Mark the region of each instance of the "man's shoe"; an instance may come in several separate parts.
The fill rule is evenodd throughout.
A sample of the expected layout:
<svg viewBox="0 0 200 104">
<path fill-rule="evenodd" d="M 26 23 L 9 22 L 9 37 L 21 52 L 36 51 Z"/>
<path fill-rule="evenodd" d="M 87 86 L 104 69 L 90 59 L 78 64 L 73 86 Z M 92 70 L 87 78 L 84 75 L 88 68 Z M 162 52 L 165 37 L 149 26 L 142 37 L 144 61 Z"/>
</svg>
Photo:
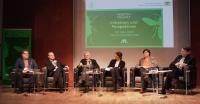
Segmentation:
<svg viewBox="0 0 200 104">
<path fill-rule="evenodd" d="M 23 89 L 17 89 L 14 91 L 18 94 L 19 94 L 23 93 Z"/>
<path fill-rule="evenodd" d="M 82 92 L 84 93 L 88 93 L 88 90 L 86 89 Z"/>
<path fill-rule="evenodd" d="M 166 91 L 164 90 L 160 90 L 162 91 L 158 93 L 164 95 L 166 94 Z"/>
<path fill-rule="evenodd" d="M 22 94 L 23 92 L 24 91 L 17 90 L 16 93 L 18 94 Z"/>
<path fill-rule="evenodd" d="M 168 97 L 166 95 L 162 95 L 161 94 L 160 99 L 164 99 Z"/>
<path fill-rule="evenodd" d="M 30 88 L 28 91 L 29 93 L 33 93 L 34 91 L 35 90 Z"/>
</svg>

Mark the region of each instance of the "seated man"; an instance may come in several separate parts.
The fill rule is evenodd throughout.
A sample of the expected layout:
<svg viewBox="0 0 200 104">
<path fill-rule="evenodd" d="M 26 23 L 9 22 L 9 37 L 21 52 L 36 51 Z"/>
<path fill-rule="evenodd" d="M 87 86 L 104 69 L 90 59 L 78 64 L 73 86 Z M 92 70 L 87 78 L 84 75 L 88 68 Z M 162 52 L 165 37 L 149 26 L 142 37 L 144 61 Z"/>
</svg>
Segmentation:
<svg viewBox="0 0 200 104">
<path fill-rule="evenodd" d="M 107 68 L 105 69 L 105 73 L 104 77 L 105 76 L 109 73 L 111 73 L 112 77 L 113 87 L 113 91 L 117 92 L 117 89 L 120 88 L 121 82 L 122 84 L 123 68 L 125 67 L 125 63 L 122 59 L 122 53 L 120 52 L 116 52 L 115 55 L 115 59 L 112 59 L 109 64 Z"/>
<path fill-rule="evenodd" d="M 65 75 L 64 71 L 69 68 L 69 67 L 65 65 L 59 61 L 55 59 L 55 56 L 53 52 L 49 52 L 48 55 L 48 60 L 45 66 L 46 66 L 47 70 L 47 75 L 48 77 L 52 77 L 54 78 L 53 83 L 53 87 L 57 88 L 57 86 L 60 90 L 60 93 L 63 93 L 64 91 L 64 73 Z"/>
<path fill-rule="evenodd" d="M 197 74 L 192 72 L 194 71 L 196 66 L 196 62 L 194 58 L 191 55 L 191 48 L 187 47 L 184 48 L 182 48 L 180 53 L 181 54 L 177 56 L 173 62 L 169 65 L 169 69 L 173 71 L 170 73 L 168 73 L 168 74 L 163 87 L 161 91 L 161 94 L 166 94 L 166 90 L 167 90 L 171 87 L 171 83 L 173 79 L 178 79 L 180 75 L 181 76 L 184 76 L 184 70 L 188 70 L 192 71 L 189 73 Z M 191 75 L 194 76 L 196 75 Z"/>
<path fill-rule="evenodd" d="M 16 89 L 17 87 L 16 92 L 18 93 L 22 93 L 24 89 L 23 86 L 24 83 L 23 80 L 24 77 L 29 78 L 29 81 L 30 85 L 29 89 L 30 91 L 32 86 L 33 88 L 34 80 L 34 73 L 33 75 L 34 69 L 37 69 L 38 67 L 34 59 L 30 58 L 29 57 L 29 51 L 27 50 L 23 50 L 21 56 L 21 58 L 18 58 L 16 62 L 15 69 L 16 67 Z"/>
<path fill-rule="evenodd" d="M 147 74 L 150 70 L 154 70 L 157 66 L 158 68 L 157 61 L 156 62 L 155 58 L 151 57 L 151 51 L 148 49 L 144 49 L 143 52 L 144 57 L 139 60 L 139 65 L 135 67 L 138 68 L 139 68 L 141 73 L 142 88 L 141 89 L 140 93 L 144 93 L 148 84 L 148 82 L 153 80 L 153 79 L 152 75 L 147 75 L 146 72 Z"/>
<path fill-rule="evenodd" d="M 91 74 L 95 71 L 93 70 L 99 70 L 100 67 L 99 66 L 97 62 L 95 61 L 97 60 L 91 59 L 91 55 L 89 51 L 85 51 L 87 52 L 84 52 L 84 59 L 82 59 L 77 67 L 78 68 L 79 80 L 78 82 L 79 86 L 82 85 L 86 86 L 85 87 L 85 91 L 83 92 L 88 92 L 89 82 L 89 74 Z"/>
</svg>

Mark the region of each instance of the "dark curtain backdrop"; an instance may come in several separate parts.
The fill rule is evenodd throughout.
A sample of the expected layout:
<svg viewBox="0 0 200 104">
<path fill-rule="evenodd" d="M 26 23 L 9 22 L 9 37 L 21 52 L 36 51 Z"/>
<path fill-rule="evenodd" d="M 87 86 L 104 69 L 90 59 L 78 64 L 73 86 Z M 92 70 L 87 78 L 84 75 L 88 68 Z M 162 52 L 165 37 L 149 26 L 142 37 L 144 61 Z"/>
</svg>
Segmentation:
<svg viewBox="0 0 200 104">
<path fill-rule="evenodd" d="M 198 77 L 197 81 L 199 88 L 200 86 L 200 14 L 198 13 L 199 9 L 199 7 L 200 1 L 196 0 L 190 0 L 191 14 L 191 43 L 193 55 L 196 57 L 197 63 L 197 77 Z"/>
</svg>

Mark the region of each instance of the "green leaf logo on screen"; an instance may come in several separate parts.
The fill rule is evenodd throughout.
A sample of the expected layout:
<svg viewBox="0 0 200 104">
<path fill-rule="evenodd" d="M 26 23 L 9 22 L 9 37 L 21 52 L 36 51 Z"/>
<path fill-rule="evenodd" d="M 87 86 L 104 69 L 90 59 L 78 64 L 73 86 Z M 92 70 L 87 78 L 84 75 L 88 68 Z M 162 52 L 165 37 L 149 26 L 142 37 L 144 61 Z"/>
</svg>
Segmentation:
<svg viewBox="0 0 200 104">
<path fill-rule="evenodd" d="M 145 17 L 141 19 L 143 20 L 143 22 L 152 27 L 153 27 L 153 34 L 152 38 L 155 38 L 157 36 L 160 38 L 158 39 L 162 39 L 163 35 L 162 34 L 162 27 L 164 26 L 160 25 L 162 22 L 161 16 L 160 18 L 159 16 L 158 20 L 154 20 L 150 18 L 146 17 Z"/>
</svg>

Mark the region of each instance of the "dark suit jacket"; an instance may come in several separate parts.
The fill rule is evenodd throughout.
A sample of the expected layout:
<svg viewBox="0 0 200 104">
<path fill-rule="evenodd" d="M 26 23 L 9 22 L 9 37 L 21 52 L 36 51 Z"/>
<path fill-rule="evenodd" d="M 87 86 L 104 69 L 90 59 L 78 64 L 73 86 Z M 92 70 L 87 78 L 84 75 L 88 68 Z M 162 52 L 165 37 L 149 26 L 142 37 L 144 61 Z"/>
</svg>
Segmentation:
<svg viewBox="0 0 200 104">
<path fill-rule="evenodd" d="M 120 62 L 118 66 L 119 67 L 115 67 L 116 59 L 112 59 L 109 64 L 108 67 L 119 68 L 119 71 L 120 77 L 124 78 L 122 77 L 124 77 L 123 72 L 123 68 L 125 68 L 125 63 L 122 59 Z M 107 75 L 109 75 L 108 72 Z M 124 80 L 123 78 L 122 80 Z"/>
<path fill-rule="evenodd" d="M 125 62 L 121 60 L 118 66 L 118 67 L 121 71 L 125 66 Z M 108 67 L 115 67 L 116 59 L 112 59 L 109 64 Z"/>
<path fill-rule="evenodd" d="M 196 61 L 194 57 L 190 55 L 189 55 L 185 57 L 184 63 L 188 65 L 189 66 L 190 74 L 189 73 L 190 77 L 190 83 L 191 87 L 195 87 L 196 85 L 197 76 L 196 72 L 197 74 L 196 67 Z M 181 60 L 182 56 L 180 55 L 178 55 L 175 59 L 170 65 L 170 69 L 174 70 L 177 69 L 175 65 L 175 64 Z"/>
<path fill-rule="evenodd" d="M 25 66 L 24 67 L 24 62 L 22 58 L 18 58 L 16 61 L 15 67 L 16 69 L 16 71 L 21 72 L 23 71 Z M 28 61 L 31 69 L 37 69 L 38 68 L 37 64 L 35 60 L 31 58 L 30 57 Z"/>
<path fill-rule="evenodd" d="M 97 62 L 95 62 L 97 61 L 93 59 L 89 59 L 91 60 L 91 64 L 95 70 L 97 67 L 99 69 L 100 68 Z M 85 59 L 83 59 L 79 62 L 82 63 L 84 65 L 86 65 L 87 64 L 87 60 Z"/>
<path fill-rule="evenodd" d="M 46 66 L 47 70 L 47 75 L 50 77 L 52 77 L 54 72 L 53 69 L 54 71 L 55 67 L 50 60 L 48 60 L 45 66 Z M 57 60 L 57 63 L 56 63 L 58 67 L 58 69 L 56 70 L 61 70 L 62 71 L 65 66 L 66 65 Z"/>
<path fill-rule="evenodd" d="M 97 61 L 93 59 L 89 59 L 91 60 L 91 64 L 93 69 L 99 69 L 100 68 L 97 62 L 95 62 Z M 77 66 L 78 70 L 78 76 L 80 76 L 82 71 L 82 67 Z M 82 65 L 87 65 L 87 60 L 85 59 L 81 59 L 80 63 L 84 64 Z"/>
<path fill-rule="evenodd" d="M 188 65 L 189 66 L 189 70 L 194 70 L 196 67 L 196 62 L 193 56 L 189 55 L 185 57 L 184 63 Z M 174 60 L 172 63 L 171 61 L 170 68 L 177 67 L 174 65 L 182 59 L 182 58 L 181 54 L 180 56 L 179 54 Z"/>
</svg>

